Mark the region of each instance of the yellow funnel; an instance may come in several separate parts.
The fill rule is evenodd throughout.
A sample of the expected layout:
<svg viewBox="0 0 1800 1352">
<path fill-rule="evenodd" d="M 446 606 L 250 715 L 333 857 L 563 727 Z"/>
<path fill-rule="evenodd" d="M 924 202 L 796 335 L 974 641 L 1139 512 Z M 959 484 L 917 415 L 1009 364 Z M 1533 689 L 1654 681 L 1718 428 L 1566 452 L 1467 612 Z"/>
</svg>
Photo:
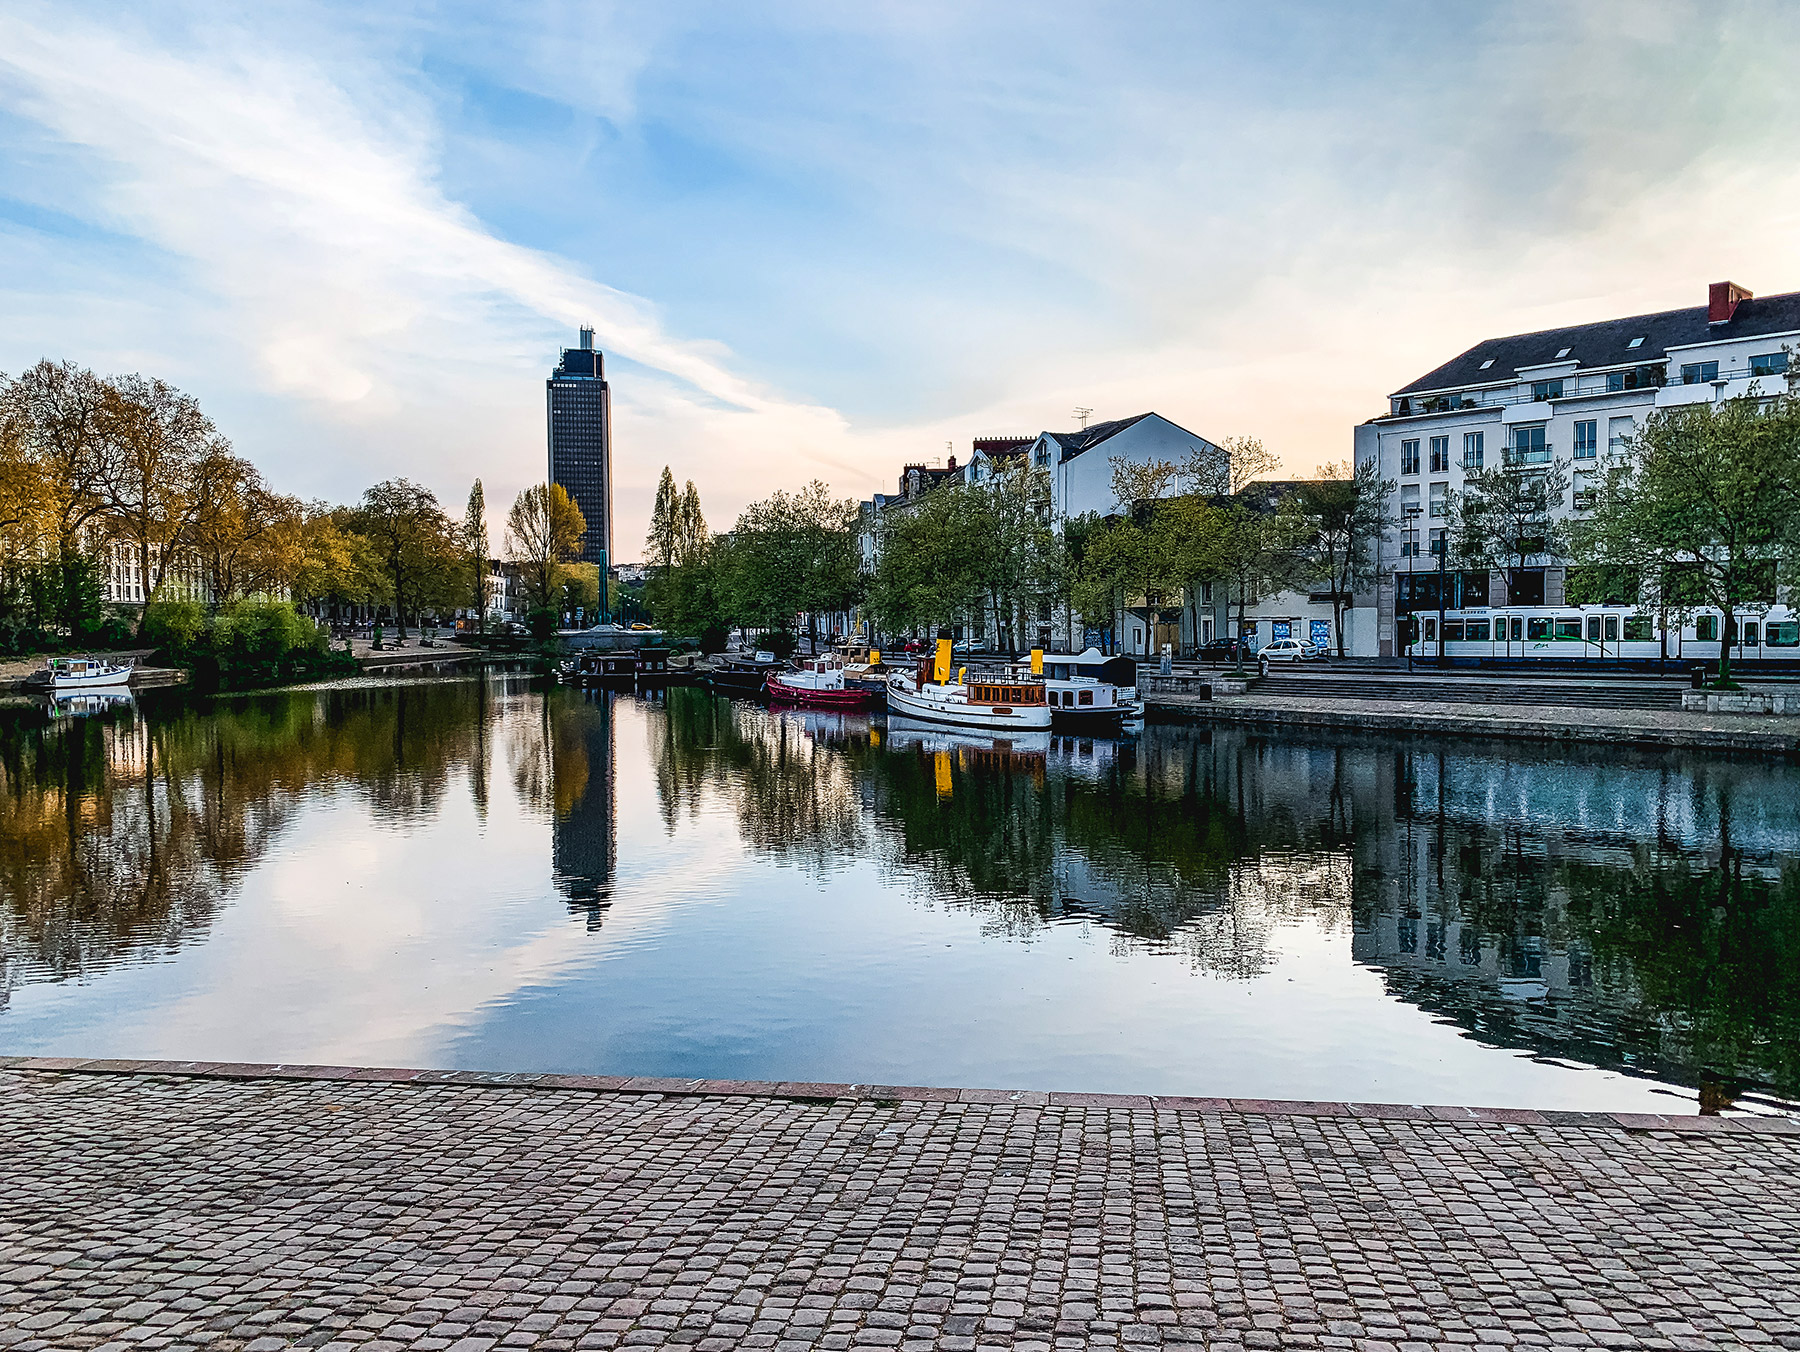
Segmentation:
<svg viewBox="0 0 1800 1352">
<path fill-rule="evenodd" d="M 1044 664 L 1043 660 L 1044 656 L 1042 648 L 1033 648 L 1030 653 L 1031 665 L 1030 669 L 1033 675 L 1042 676 Z"/>
<path fill-rule="evenodd" d="M 868 662 L 868 666 L 877 666 L 881 664 L 881 654 L 879 649 L 871 649 L 869 653 Z"/>
<path fill-rule="evenodd" d="M 951 671 L 952 653 L 952 645 L 950 639 L 938 639 L 933 674 L 934 683 L 942 684 L 947 682 Z"/>
</svg>

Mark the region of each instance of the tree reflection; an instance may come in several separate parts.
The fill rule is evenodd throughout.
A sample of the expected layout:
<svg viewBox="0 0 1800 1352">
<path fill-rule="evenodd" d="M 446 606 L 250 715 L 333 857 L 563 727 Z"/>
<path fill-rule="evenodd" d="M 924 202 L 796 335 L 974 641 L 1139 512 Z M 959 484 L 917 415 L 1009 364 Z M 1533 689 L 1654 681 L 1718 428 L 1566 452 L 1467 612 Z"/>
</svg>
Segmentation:
<svg viewBox="0 0 1800 1352">
<path fill-rule="evenodd" d="M 405 821 L 437 809 L 456 766 L 471 759 L 477 743 L 474 711 L 485 697 L 480 683 L 464 682 L 215 699 L 152 698 L 110 716 L 50 721 L 39 711 L 9 710 L 0 720 L 0 1002 L 22 981 L 72 978 L 113 962 L 170 951 L 206 933 L 240 873 L 260 860 L 293 818 L 301 800 L 322 785 L 348 786 L 363 796 L 376 820 Z"/>
</svg>

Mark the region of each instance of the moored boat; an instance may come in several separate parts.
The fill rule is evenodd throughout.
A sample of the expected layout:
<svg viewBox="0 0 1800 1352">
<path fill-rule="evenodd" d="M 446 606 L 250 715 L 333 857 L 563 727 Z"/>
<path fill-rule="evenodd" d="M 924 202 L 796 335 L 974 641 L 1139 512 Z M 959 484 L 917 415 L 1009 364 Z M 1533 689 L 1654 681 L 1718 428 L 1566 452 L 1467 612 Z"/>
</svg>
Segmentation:
<svg viewBox="0 0 1800 1352">
<path fill-rule="evenodd" d="M 123 686 L 128 684 L 134 669 L 134 659 L 120 663 L 112 663 L 93 658 L 69 657 L 48 659 L 47 667 L 52 690 L 59 692 Z"/>
<path fill-rule="evenodd" d="M 636 678 L 636 659 L 630 650 L 590 650 L 579 653 L 563 664 L 558 673 L 559 679 L 568 684 L 585 685 L 630 686 Z"/>
<path fill-rule="evenodd" d="M 1128 656 L 1106 657 L 1092 647 L 1079 654 L 1044 652 L 1038 661 L 1056 726 L 1076 730 L 1092 730 L 1118 721 L 1131 722 L 1143 719 L 1146 705 L 1136 686 L 1137 662 Z M 1021 661 L 1013 669 L 1021 674 L 1031 670 L 1033 664 Z"/>
<path fill-rule="evenodd" d="M 737 654 L 722 654 L 707 672 L 704 679 L 707 686 L 720 694 L 761 695 L 769 676 L 782 666 L 771 652 L 759 651 L 753 655 Z"/>
<path fill-rule="evenodd" d="M 863 688 L 847 685 L 844 662 L 834 655 L 801 660 L 793 669 L 774 671 L 767 676 L 765 688 L 772 701 L 805 707 L 849 711 L 866 710 L 872 701 L 872 694 Z"/>
<path fill-rule="evenodd" d="M 1041 681 L 1008 677 L 950 676 L 950 640 L 940 640 L 936 660 L 922 662 L 917 674 L 897 673 L 889 677 L 887 696 L 888 709 L 907 718 L 958 727 L 986 729 L 1000 732 L 1049 730 L 1051 715 Z"/>
</svg>

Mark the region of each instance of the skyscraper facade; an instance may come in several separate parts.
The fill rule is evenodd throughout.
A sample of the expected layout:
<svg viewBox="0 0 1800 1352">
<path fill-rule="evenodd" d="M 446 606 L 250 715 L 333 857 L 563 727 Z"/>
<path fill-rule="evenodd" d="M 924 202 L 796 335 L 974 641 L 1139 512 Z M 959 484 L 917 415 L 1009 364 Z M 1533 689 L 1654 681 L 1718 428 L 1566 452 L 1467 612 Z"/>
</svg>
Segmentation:
<svg viewBox="0 0 1800 1352">
<path fill-rule="evenodd" d="M 599 565 L 603 582 L 612 557 L 612 480 L 610 390 L 604 376 L 602 354 L 594 348 L 594 331 L 585 327 L 580 330 L 580 346 L 562 351 L 561 361 L 547 382 L 547 410 L 549 482 L 563 487 L 583 513 L 586 524 L 579 560 Z"/>
</svg>

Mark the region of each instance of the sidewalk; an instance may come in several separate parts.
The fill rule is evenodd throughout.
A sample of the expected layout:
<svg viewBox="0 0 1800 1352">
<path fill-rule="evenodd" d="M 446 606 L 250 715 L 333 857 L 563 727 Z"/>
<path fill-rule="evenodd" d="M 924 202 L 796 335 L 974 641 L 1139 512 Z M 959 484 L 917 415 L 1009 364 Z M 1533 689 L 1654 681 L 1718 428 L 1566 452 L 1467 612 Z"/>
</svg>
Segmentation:
<svg viewBox="0 0 1800 1352">
<path fill-rule="evenodd" d="M 1156 720 L 1230 723 L 1274 727 L 1393 732 L 1442 737 L 1486 737 L 1539 742 L 1696 749 L 1800 757 L 1800 717 L 1714 714 L 1648 709 L 1587 709 L 1574 706 L 1466 704 L 1334 696 L 1318 697 L 1260 694 L 1255 689 L 1243 696 L 1220 696 L 1210 701 L 1174 695 L 1149 695 L 1148 714 Z"/>
<path fill-rule="evenodd" d="M 192 1348 L 263 1352 L 292 1346 L 461 1352 L 669 1345 L 710 1349 L 1293 1348 L 1381 1352 L 1410 1347 L 1800 1348 L 1800 1128 L 1787 1120 L 1683 1119 L 1258 1104 L 828 1086 L 760 1086 L 404 1072 L 414 1083 L 382 1082 L 382 1071 L 215 1066 L 206 1078 L 99 1062 L 113 1074 L 0 1068 L 0 1345 L 11 1349 Z"/>
</svg>

